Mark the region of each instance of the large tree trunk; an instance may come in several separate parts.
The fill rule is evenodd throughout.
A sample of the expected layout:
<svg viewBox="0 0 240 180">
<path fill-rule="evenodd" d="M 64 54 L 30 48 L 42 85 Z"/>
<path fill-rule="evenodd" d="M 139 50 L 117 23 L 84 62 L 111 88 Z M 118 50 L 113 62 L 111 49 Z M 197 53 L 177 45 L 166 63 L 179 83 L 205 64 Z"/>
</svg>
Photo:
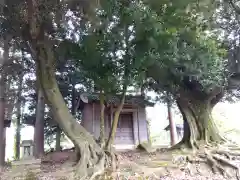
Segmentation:
<svg viewBox="0 0 240 180">
<path fill-rule="evenodd" d="M 34 132 L 34 155 L 36 158 L 40 158 L 43 154 L 44 156 L 44 119 L 45 107 L 44 96 L 43 92 L 39 86 L 38 92 L 38 96 L 36 112 L 36 118 Z"/>
<path fill-rule="evenodd" d="M 103 91 L 100 91 L 100 107 L 101 111 L 100 116 L 100 146 L 103 148 L 105 145 L 105 128 L 104 123 L 105 125 L 104 113 L 105 109 L 104 100 L 104 96 Z"/>
<path fill-rule="evenodd" d="M 121 112 L 125 101 L 126 89 L 125 87 L 123 90 L 123 93 L 120 104 L 118 106 L 117 110 L 115 111 L 114 118 L 113 120 L 111 129 L 108 139 L 106 146 L 106 149 L 110 150 L 113 147 L 110 147 L 114 144 L 115 136 L 116 132 L 119 118 Z"/>
<path fill-rule="evenodd" d="M 9 41 L 6 37 L 6 39 L 4 39 L 4 52 L 3 57 L 0 62 L 0 67 L 1 65 L 2 69 L 0 80 L 0 168 L 4 166 L 5 162 L 5 157 L 6 137 L 6 132 L 4 127 L 5 113 L 5 102 L 6 94 L 7 74 L 4 67 L 9 58 Z"/>
<path fill-rule="evenodd" d="M 181 113 L 182 113 L 183 118 L 184 122 L 184 135 L 182 140 L 179 144 L 183 143 L 184 144 L 191 148 L 198 148 L 200 144 L 206 143 L 204 144 L 217 143 L 221 143 L 225 140 L 224 139 L 220 134 L 218 129 L 216 126 L 212 117 L 212 110 L 216 102 L 212 103 L 215 98 L 209 98 L 201 99 L 193 98 L 194 96 L 190 94 L 189 96 L 185 96 L 183 95 L 179 97 L 182 97 L 177 99 L 177 104 Z"/>
<path fill-rule="evenodd" d="M 19 76 L 19 82 L 17 96 L 16 112 L 17 116 L 16 128 L 15 141 L 15 159 L 19 160 L 20 156 L 20 149 L 21 133 L 21 118 L 22 114 L 21 110 L 22 104 L 22 88 L 23 84 L 22 86 L 23 80 L 23 74 L 22 72 Z"/>
</svg>

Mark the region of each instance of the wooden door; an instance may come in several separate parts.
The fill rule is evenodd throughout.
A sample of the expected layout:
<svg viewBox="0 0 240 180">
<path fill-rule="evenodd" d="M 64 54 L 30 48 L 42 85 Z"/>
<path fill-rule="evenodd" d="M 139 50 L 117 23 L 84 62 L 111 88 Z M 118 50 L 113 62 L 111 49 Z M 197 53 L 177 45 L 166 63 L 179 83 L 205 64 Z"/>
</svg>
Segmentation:
<svg viewBox="0 0 240 180">
<path fill-rule="evenodd" d="M 121 113 L 119 117 L 119 119 L 116 133 L 115 140 L 115 144 L 132 144 L 134 143 L 133 132 L 133 113 Z"/>
</svg>

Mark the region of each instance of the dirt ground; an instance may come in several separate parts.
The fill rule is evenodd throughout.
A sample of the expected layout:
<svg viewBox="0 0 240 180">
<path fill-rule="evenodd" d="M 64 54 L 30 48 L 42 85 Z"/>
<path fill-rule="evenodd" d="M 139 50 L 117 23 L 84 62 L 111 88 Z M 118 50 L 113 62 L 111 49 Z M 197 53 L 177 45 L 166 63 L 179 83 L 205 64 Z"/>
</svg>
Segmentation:
<svg viewBox="0 0 240 180">
<path fill-rule="evenodd" d="M 111 174 L 113 180 L 155 180 L 159 179 L 160 180 L 223 180 L 225 179 L 232 180 L 236 179 L 232 171 L 233 178 L 225 178 L 219 174 L 213 174 L 210 168 L 204 164 L 199 163 L 195 164 L 185 163 L 184 159 L 182 154 L 173 154 L 166 152 L 158 151 L 153 153 L 149 153 L 141 151 L 131 151 L 118 153 L 119 157 L 119 167 L 118 171 Z M 55 156 L 56 157 L 52 156 L 51 160 L 58 158 L 57 159 L 57 163 L 53 163 L 48 162 L 42 163 L 40 168 L 35 168 L 30 165 L 26 167 L 16 167 L 8 168 L 0 174 L 0 180 L 25 179 L 26 173 L 32 172 L 38 177 L 34 179 L 45 180 L 56 180 L 73 179 L 73 174 L 74 168 L 73 164 L 66 155 L 71 156 L 73 152 L 64 153 L 62 152 Z M 61 155 L 63 157 L 61 161 L 59 157 Z"/>
</svg>

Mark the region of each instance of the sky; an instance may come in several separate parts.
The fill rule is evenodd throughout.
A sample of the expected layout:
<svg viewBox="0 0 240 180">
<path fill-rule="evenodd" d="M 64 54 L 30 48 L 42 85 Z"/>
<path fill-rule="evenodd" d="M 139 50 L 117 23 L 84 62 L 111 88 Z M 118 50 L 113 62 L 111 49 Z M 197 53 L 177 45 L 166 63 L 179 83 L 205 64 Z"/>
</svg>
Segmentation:
<svg viewBox="0 0 240 180">
<path fill-rule="evenodd" d="M 228 128 L 240 127 L 239 112 L 240 106 L 240 102 L 236 103 L 233 104 L 220 102 L 215 107 L 213 111 L 213 114 L 214 118 L 220 119 L 224 120 L 227 119 L 227 123 Z M 168 125 L 167 112 L 167 108 L 165 104 L 157 104 L 153 107 L 148 107 L 146 108 L 147 118 L 151 119 L 151 128 L 150 130 L 152 135 L 157 134 L 161 131 Z M 13 155 L 14 139 L 15 129 L 12 125 L 10 128 L 7 128 L 7 142 L 6 140 L 7 145 L 6 150 L 6 159 L 12 159 Z M 24 128 L 23 128 L 21 132 L 22 136 L 22 140 L 29 140 L 33 139 L 34 131 L 33 127 L 28 126 Z M 175 112 L 178 110 L 172 110 L 173 114 L 173 117 L 176 123 L 180 123 L 181 121 L 181 117 Z"/>
</svg>

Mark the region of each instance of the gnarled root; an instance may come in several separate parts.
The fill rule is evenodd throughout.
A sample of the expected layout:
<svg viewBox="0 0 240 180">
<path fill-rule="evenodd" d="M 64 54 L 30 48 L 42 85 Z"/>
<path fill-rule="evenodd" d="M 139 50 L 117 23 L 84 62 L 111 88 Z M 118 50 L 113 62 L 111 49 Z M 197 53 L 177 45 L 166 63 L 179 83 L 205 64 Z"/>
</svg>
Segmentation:
<svg viewBox="0 0 240 180">
<path fill-rule="evenodd" d="M 231 177 L 231 175 L 226 171 L 227 167 L 234 169 L 236 172 L 236 178 L 239 180 L 240 180 L 239 171 L 239 169 L 237 165 L 235 164 L 234 163 L 233 159 L 240 155 L 240 153 L 233 152 L 220 150 L 215 150 L 204 149 L 204 153 L 200 153 L 196 154 L 198 159 L 199 160 L 194 160 L 190 158 L 187 158 L 190 163 L 199 162 L 204 162 L 208 164 L 212 169 L 214 173 L 220 172 L 223 176 L 227 177 Z M 224 155 L 223 157 L 220 155 Z"/>
<path fill-rule="evenodd" d="M 188 150 L 187 153 L 191 152 L 193 156 L 188 156 L 184 159 L 188 162 L 193 164 L 194 163 L 205 163 L 209 165 L 212 169 L 214 173 L 220 172 L 223 176 L 226 176 L 231 177 L 231 176 L 227 170 L 230 168 L 236 171 L 236 179 L 240 180 L 240 172 L 239 167 L 235 164 L 236 160 L 240 160 L 240 152 L 234 151 L 230 148 L 228 148 L 228 146 L 223 147 L 225 146 L 218 147 L 213 144 L 206 144 L 206 142 L 197 142 L 191 143 L 191 147 L 190 145 L 183 142 L 185 141 L 181 141 L 170 149 L 170 151 L 175 150 L 184 150 L 182 149 Z"/>
<path fill-rule="evenodd" d="M 85 180 L 90 179 L 88 180 L 93 180 L 104 173 L 105 169 L 110 168 L 114 170 L 116 169 L 116 162 L 117 160 L 114 152 L 106 152 L 100 148 L 95 149 L 92 144 L 86 143 L 82 143 L 79 149 L 80 153 L 80 159 L 76 166 L 75 180 L 76 179 Z"/>
<path fill-rule="evenodd" d="M 231 176 L 225 169 L 227 168 L 224 166 L 227 166 L 236 170 L 236 177 L 238 180 L 240 179 L 239 174 L 239 170 L 238 166 L 231 162 L 232 159 L 231 159 L 230 155 L 225 153 L 224 155 L 226 155 L 228 159 L 221 157 L 220 157 L 218 152 L 216 151 L 215 150 L 216 154 L 212 152 L 205 152 L 205 157 L 207 160 L 207 161 L 212 168 L 215 173 L 218 171 L 224 176 L 231 177 Z M 222 151 L 221 154 L 223 154 Z"/>
</svg>

